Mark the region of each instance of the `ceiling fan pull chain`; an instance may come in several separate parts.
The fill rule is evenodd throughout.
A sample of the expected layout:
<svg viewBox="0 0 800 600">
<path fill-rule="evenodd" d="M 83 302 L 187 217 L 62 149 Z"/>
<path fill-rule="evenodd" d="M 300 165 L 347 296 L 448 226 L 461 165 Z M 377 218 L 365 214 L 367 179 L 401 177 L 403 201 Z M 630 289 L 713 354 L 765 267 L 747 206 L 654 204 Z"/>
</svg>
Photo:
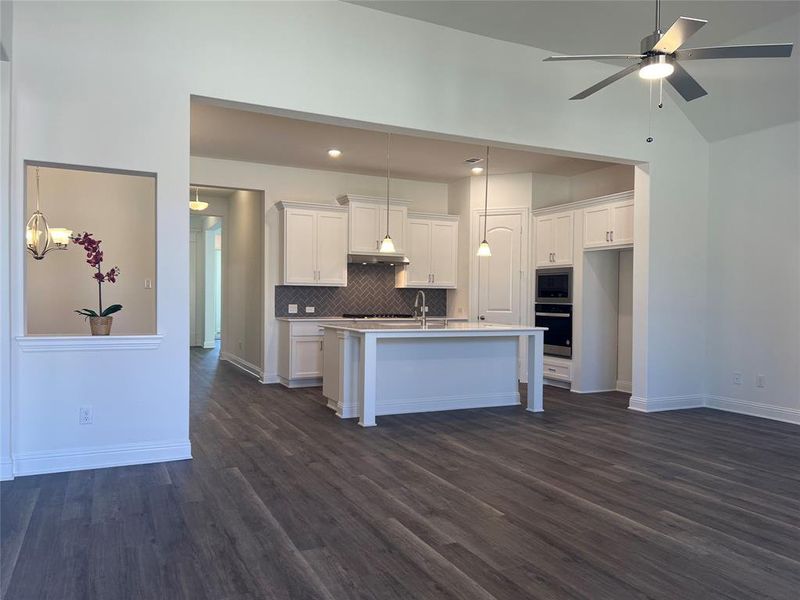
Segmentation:
<svg viewBox="0 0 800 600">
<path fill-rule="evenodd" d="M 658 108 L 661 109 L 663 108 L 663 83 L 664 79 L 659 79 L 659 99 Z"/>
<path fill-rule="evenodd" d="M 648 113 L 648 136 L 646 139 L 647 143 L 653 143 L 652 131 L 653 109 L 653 101 L 652 97 L 653 95 L 652 91 L 653 83 L 651 80 L 649 83 L 649 90 Z"/>
</svg>

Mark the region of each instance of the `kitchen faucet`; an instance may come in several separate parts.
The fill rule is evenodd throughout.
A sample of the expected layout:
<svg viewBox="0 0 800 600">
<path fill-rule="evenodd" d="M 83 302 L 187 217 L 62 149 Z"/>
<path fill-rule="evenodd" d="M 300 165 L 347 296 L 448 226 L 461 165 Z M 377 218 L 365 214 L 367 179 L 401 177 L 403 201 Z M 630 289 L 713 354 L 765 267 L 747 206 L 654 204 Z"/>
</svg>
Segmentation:
<svg viewBox="0 0 800 600">
<path fill-rule="evenodd" d="M 414 305 L 414 312 L 416 318 L 416 312 L 419 307 L 420 313 L 423 329 L 427 326 L 427 314 L 428 308 L 426 302 L 425 294 L 423 290 L 418 290 L 415 298 Z M 421 305 L 419 304 L 421 295 L 422 300 Z"/>
</svg>

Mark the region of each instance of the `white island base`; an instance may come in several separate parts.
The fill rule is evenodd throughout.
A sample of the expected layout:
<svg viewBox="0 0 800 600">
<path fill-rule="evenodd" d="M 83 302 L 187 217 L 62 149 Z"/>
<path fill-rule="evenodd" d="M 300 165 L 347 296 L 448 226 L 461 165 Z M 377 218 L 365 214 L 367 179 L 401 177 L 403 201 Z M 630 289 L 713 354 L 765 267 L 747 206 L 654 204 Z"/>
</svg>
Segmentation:
<svg viewBox="0 0 800 600">
<path fill-rule="evenodd" d="M 528 344 L 528 411 L 542 411 L 543 328 L 517 327 L 479 323 L 459 323 L 427 328 L 410 324 L 386 325 L 358 323 L 353 325 L 324 324 L 323 391 L 329 406 L 341 418 L 359 417 L 359 425 L 367 427 L 376 425 L 375 417 L 381 415 L 517 405 L 521 403 L 518 384 L 518 359 L 520 344 Z"/>
</svg>

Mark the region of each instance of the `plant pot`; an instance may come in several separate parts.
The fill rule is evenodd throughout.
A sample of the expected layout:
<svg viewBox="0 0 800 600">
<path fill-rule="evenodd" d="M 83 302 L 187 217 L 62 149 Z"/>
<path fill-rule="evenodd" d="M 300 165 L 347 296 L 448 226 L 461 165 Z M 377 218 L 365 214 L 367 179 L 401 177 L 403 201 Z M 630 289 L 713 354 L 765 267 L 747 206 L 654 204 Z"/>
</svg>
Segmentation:
<svg viewBox="0 0 800 600">
<path fill-rule="evenodd" d="M 103 317 L 89 317 L 91 333 L 94 336 L 106 336 L 110 335 L 111 326 L 112 326 L 113 317 L 109 316 Z"/>
</svg>

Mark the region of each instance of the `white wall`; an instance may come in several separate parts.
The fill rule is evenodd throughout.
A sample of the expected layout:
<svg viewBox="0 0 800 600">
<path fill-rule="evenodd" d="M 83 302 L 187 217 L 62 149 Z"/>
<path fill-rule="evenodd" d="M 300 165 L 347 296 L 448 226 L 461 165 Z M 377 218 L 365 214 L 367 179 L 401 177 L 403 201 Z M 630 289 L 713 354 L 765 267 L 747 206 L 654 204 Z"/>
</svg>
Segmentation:
<svg viewBox="0 0 800 600">
<path fill-rule="evenodd" d="M 278 341 L 277 322 L 274 317 L 274 287 L 277 283 L 281 251 L 278 245 L 278 219 L 274 204 L 279 201 L 292 201 L 335 204 L 338 196 L 349 193 L 377 196 L 385 195 L 386 178 L 347 173 L 306 169 L 202 157 L 191 157 L 191 177 L 193 184 L 263 190 L 266 214 L 265 251 L 266 267 L 266 286 L 264 311 L 265 337 L 263 350 L 263 380 L 275 381 L 277 377 L 277 363 Z M 410 180 L 392 179 L 392 196 L 411 200 L 411 211 L 439 213 L 447 213 L 448 184 Z M 238 356 L 238 333 L 231 331 L 226 318 L 222 339 L 222 352 Z M 260 367 L 262 361 L 253 362 L 255 355 L 251 352 L 241 358 Z M 227 227 L 222 239 L 232 239 L 235 233 L 227 234 L 231 229 Z M 217 204 L 205 197 L 211 204 L 208 211 L 214 211 Z M 224 284 L 224 290 L 233 289 L 235 284 Z M 224 300 L 223 309 L 226 315 L 230 314 Z"/>
<path fill-rule="evenodd" d="M 51 227 L 63 227 L 76 232 L 87 231 L 100 241 L 104 256 L 101 267 L 104 273 L 118 265 L 121 274 L 115 283 L 102 283 L 103 307 L 121 303 L 123 309 L 113 315 L 112 335 L 152 334 L 156 332 L 156 316 L 155 177 L 58 168 L 40 167 L 41 208 Z M 70 244 L 67 250 L 49 252 L 44 260 L 36 260 L 31 256 L 26 257 L 26 309 L 27 333 L 33 335 L 90 335 L 89 326 L 83 317 L 72 312 L 77 309 L 87 308 L 98 311 L 98 287 L 81 246 Z M 36 168 L 30 165 L 27 170 L 28 199 L 26 212 L 30 214 L 36 207 Z M 152 288 L 145 288 L 145 280 L 150 280 Z"/>
<path fill-rule="evenodd" d="M 469 284 L 472 255 L 472 248 L 476 248 L 481 240 L 470 240 L 471 230 L 471 204 L 470 199 L 472 182 L 472 178 L 463 178 L 448 185 L 448 213 L 459 216 L 459 236 L 458 245 L 459 249 L 457 269 L 457 289 L 448 291 L 447 296 L 448 305 L 447 312 L 448 316 L 462 318 L 470 315 L 470 293 Z"/>
<path fill-rule="evenodd" d="M 696 394 L 702 387 L 705 310 L 692 295 L 706 283 L 708 145 L 668 97 L 654 133 L 658 143 L 646 145 L 647 113 L 641 80 L 629 77 L 583 103 L 566 101 L 575 90 L 612 73 L 617 67 L 589 62 L 562 69 L 541 61 L 548 53 L 535 48 L 503 42 L 338 2 L 186 3 L 40 3 L 15 4 L 13 84 L 15 108 L 11 174 L 12 222 L 23 223 L 22 166 L 24 159 L 158 172 L 158 329 L 165 337 L 156 351 L 109 351 L 88 362 L 70 352 L 26 353 L 15 347 L 12 415 L 14 456 L 36 453 L 48 460 L 57 453 L 124 444 L 165 449 L 160 458 L 186 455 L 186 445 L 173 452 L 169 441 L 188 440 L 188 216 L 185 205 L 189 176 L 189 94 L 363 122 L 381 123 L 396 131 L 413 130 L 650 163 L 649 228 L 645 256 L 652 277 L 635 277 L 634 289 L 650 298 L 640 317 L 647 325 L 645 388 L 633 391 L 644 398 Z M 63 397 L 64 390 L 108 399 L 92 427 L 77 428 L 77 400 Z M 21 227 L 12 229 L 11 281 L 21 281 L 23 244 Z M 13 295 L 11 337 L 22 333 L 21 295 Z M 122 373 L 113 391 L 90 376 L 97 370 Z M 237 31 L 237 45 L 218 35 L 219 31 Z M 675 245 L 674 231 L 683 231 L 682 243 Z M 45 381 L 35 376 L 42 370 L 50 375 Z M 699 212 L 687 222 L 687 211 Z"/>
<path fill-rule="evenodd" d="M 710 405 L 800 423 L 800 250 L 800 171 L 798 167 L 800 124 L 796 122 L 717 142 L 711 145 L 711 177 L 709 215 L 709 234 L 707 384 Z M 755 387 L 757 374 L 766 375 L 766 388 Z M 742 373 L 742 385 L 733 384 L 733 372 Z"/>
<path fill-rule="evenodd" d="M 0 61 L 0 480 L 7 479 L 12 475 L 10 422 L 11 416 L 11 388 L 10 305 L 9 269 L 10 243 L 10 192 L 11 134 L 10 130 L 11 114 L 11 62 Z M 13 5 L 9 2 L 0 2 L 0 44 L 10 58 L 12 52 L 12 17 Z"/>
</svg>

